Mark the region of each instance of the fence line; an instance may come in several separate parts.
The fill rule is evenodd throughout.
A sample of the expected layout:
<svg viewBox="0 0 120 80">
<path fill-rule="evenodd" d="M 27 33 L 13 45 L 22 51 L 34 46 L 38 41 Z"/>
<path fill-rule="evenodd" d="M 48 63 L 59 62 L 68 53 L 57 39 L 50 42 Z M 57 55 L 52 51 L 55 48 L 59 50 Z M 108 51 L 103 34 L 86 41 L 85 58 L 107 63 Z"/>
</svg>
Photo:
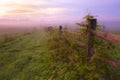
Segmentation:
<svg viewBox="0 0 120 80">
<path fill-rule="evenodd" d="M 69 37 L 69 39 L 67 38 L 68 41 L 74 42 L 78 45 L 85 48 L 86 46 L 86 44 L 80 41 L 70 39 Z M 67 32 L 66 30 L 65 32 Z M 72 32 L 71 30 L 70 32 Z M 68 33 L 69 33 L 69 32 L 68 31 Z"/>
<path fill-rule="evenodd" d="M 86 47 L 86 44 L 80 41 L 76 41 L 77 44 L 82 47 Z"/>
<path fill-rule="evenodd" d="M 71 34 L 80 35 L 82 34 L 78 31 L 76 30 L 62 30 L 62 32 L 66 32 Z"/>
<path fill-rule="evenodd" d="M 109 64 L 110 65 L 114 67 L 119 70 L 120 70 L 120 62 L 117 61 L 111 58 L 101 58 L 101 62 L 102 61 Z"/>
<path fill-rule="evenodd" d="M 94 54 L 94 42 L 95 36 L 99 37 L 109 42 L 120 45 L 120 36 L 115 34 L 109 33 L 104 32 L 96 31 L 97 20 L 95 19 L 90 19 L 88 20 L 89 24 L 87 28 L 89 28 L 87 30 L 87 34 L 88 42 L 86 44 L 80 41 L 76 41 L 77 44 L 83 47 L 86 47 L 86 52 L 88 56 L 88 57 L 92 57 Z M 116 61 L 116 60 L 109 58 L 103 58 L 99 59 L 103 62 L 104 62 L 114 67 L 119 70 L 120 70 L 120 62 Z M 76 31 L 68 30 L 62 30 L 62 32 L 66 32 L 71 34 L 80 35 L 81 33 L 77 31 L 76 33 Z"/>
<path fill-rule="evenodd" d="M 108 33 L 104 32 L 92 31 L 92 33 L 98 37 L 102 38 L 103 39 L 112 43 L 114 43 L 120 45 L 120 36 L 115 34 Z"/>
</svg>

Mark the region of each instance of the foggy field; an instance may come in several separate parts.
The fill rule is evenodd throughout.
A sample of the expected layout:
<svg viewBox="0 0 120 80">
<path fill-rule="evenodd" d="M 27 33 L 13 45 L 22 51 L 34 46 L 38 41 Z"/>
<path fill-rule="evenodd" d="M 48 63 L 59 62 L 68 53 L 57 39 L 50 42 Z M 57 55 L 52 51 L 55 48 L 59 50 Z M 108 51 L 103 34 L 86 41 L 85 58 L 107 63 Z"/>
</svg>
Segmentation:
<svg viewBox="0 0 120 80">
<path fill-rule="evenodd" d="M 0 80 L 120 80 L 120 0 L 1 0 L 0 3 Z"/>
<path fill-rule="evenodd" d="M 26 28 L 20 27 L 4 27 L 0 26 L 0 34 L 10 34 L 23 33 L 31 32 L 36 30 L 38 30 L 36 29 L 41 30 L 37 28 L 37 29 L 34 27 L 27 28 L 25 27 Z"/>
<path fill-rule="evenodd" d="M 96 46 L 100 45 L 94 49 L 98 51 L 95 56 L 93 56 L 92 62 L 94 62 L 90 65 L 86 65 L 84 60 L 86 59 L 85 50 L 79 46 L 74 43 L 76 42 L 70 42 L 67 38 L 75 40 L 73 39 L 79 39 L 85 41 L 80 36 L 70 35 L 65 33 L 61 38 L 57 29 L 53 29 L 52 31 L 41 30 L 28 32 L 22 32 L 17 34 L 4 36 L 0 38 L 0 80 L 83 80 L 93 78 L 97 78 L 104 77 L 109 80 L 119 80 L 120 76 L 120 72 L 116 69 L 107 64 L 103 63 L 98 59 L 101 57 L 106 56 L 114 58 L 120 61 L 120 56 L 119 51 L 120 53 L 120 47 L 116 45 L 112 45 L 116 47 L 114 49 L 111 47 L 108 48 L 109 44 L 105 42 L 98 39 L 97 38 Z M 89 70 L 92 70 L 91 73 L 88 73 Z M 101 53 L 105 55 L 103 55 L 99 54 Z"/>
<path fill-rule="evenodd" d="M 29 33 L 20 33 L 16 35 L 12 36 L 8 35 L 10 36 L 6 38 L 0 38 L 0 80 L 46 80 L 48 78 L 47 74 L 48 75 L 50 61 L 48 55 L 46 55 L 47 53 L 47 49 L 45 45 L 46 43 L 46 33 L 42 31 L 38 32 L 34 32 L 27 34 Z"/>
</svg>

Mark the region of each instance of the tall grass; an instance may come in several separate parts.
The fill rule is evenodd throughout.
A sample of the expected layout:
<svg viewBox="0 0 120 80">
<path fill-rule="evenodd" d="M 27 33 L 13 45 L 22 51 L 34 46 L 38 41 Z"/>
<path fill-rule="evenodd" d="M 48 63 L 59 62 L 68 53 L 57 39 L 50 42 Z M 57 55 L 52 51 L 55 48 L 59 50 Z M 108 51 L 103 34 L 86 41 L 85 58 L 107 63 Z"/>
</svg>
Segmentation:
<svg viewBox="0 0 120 80">
<path fill-rule="evenodd" d="M 119 62 L 120 57 L 120 53 L 119 55 L 120 50 L 118 45 L 114 45 L 107 42 L 98 38 L 95 39 L 95 45 L 94 50 L 95 48 L 95 54 L 91 57 L 93 58 L 89 59 L 88 58 L 86 54 L 86 50 L 83 48 L 79 46 L 75 43 L 75 40 L 81 40 L 85 42 L 86 42 L 86 37 L 84 36 L 76 36 L 68 33 L 64 33 L 60 34 L 59 31 L 55 30 L 53 33 L 53 31 L 49 33 L 51 37 L 48 42 L 48 47 L 51 53 L 50 53 L 52 57 L 54 66 L 53 65 L 54 70 L 53 68 L 54 73 L 52 77 L 52 80 L 86 80 L 92 80 L 102 78 L 104 78 L 108 80 L 119 80 L 120 78 L 120 71 L 119 71 L 116 69 L 107 64 L 100 61 L 101 58 L 104 57 L 111 57 L 118 60 Z M 88 59 L 90 62 L 90 64 L 87 64 Z"/>
<path fill-rule="evenodd" d="M 80 36 L 73 35 L 68 33 L 59 33 L 59 31 L 55 28 L 50 29 L 52 30 L 45 32 L 47 31 L 34 32 L 27 34 L 21 34 L 13 36 L 4 37 L 0 39 L 0 80 L 92 80 L 100 78 L 106 78 L 106 80 L 119 80 L 120 78 L 120 71 L 119 71 L 107 64 L 100 61 L 101 56 L 102 57 L 111 57 L 115 59 L 120 60 L 120 56 L 119 51 L 120 53 L 120 48 L 118 45 L 114 45 L 104 41 L 98 38 L 96 38 L 95 43 L 95 52 L 94 56 L 90 59 L 90 65 L 86 64 L 88 59 L 87 55 L 86 54 L 86 50 L 82 47 L 80 47 L 77 43 L 76 45 L 76 40 L 80 40 L 86 43 L 86 38 L 85 40 L 84 35 Z"/>
</svg>

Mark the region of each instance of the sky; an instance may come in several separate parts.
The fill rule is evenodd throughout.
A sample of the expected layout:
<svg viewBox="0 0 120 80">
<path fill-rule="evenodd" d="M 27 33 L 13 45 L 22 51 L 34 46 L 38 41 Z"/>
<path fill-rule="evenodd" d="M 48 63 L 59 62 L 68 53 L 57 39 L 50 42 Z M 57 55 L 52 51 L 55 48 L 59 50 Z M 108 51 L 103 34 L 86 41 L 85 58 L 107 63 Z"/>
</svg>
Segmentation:
<svg viewBox="0 0 120 80">
<path fill-rule="evenodd" d="M 105 25 L 109 28 L 113 29 L 115 28 L 119 28 L 120 22 L 120 9 L 119 11 L 120 5 L 120 0 L 1 0 L 0 3 L 0 25 L 17 26 L 29 26 L 39 26 L 58 25 L 62 24 L 67 26 L 68 25 L 75 25 L 76 22 L 81 22 L 83 17 L 88 13 L 90 13 L 96 17 L 100 23 Z"/>
</svg>

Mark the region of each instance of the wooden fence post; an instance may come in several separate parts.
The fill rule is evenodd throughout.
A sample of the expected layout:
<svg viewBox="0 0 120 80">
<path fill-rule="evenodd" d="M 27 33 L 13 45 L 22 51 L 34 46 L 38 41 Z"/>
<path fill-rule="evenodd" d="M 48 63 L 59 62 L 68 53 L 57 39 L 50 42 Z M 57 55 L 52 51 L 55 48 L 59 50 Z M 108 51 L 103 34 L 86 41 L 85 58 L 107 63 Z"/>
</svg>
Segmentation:
<svg viewBox="0 0 120 80">
<path fill-rule="evenodd" d="M 91 30 L 96 30 L 97 20 L 95 19 L 88 19 L 87 35 L 88 39 L 87 46 L 87 51 L 86 49 L 88 57 L 92 57 L 92 56 L 94 53 L 94 35 Z"/>
<path fill-rule="evenodd" d="M 87 35 L 88 39 L 87 46 L 87 54 L 90 59 L 92 57 L 94 53 L 94 46 L 95 36 L 92 32 L 92 30 L 96 30 L 97 23 L 97 19 L 88 19 Z M 96 80 L 105 80 L 105 78 L 100 78 L 98 79 L 93 79 Z M 90 62 L 88 61 L 87 61 L 88 63 Z"/>
<path fill-rule="evenodd" d="M 59 29 L 59 38 L 61 41 L 62 37 L 62 26 L 60 24 Z"/>
<path fill-rule="evenodd" d="M 59 29 L 60 35 L 62 32 L 62 26 L 60 24 Z"/>
</svg>

